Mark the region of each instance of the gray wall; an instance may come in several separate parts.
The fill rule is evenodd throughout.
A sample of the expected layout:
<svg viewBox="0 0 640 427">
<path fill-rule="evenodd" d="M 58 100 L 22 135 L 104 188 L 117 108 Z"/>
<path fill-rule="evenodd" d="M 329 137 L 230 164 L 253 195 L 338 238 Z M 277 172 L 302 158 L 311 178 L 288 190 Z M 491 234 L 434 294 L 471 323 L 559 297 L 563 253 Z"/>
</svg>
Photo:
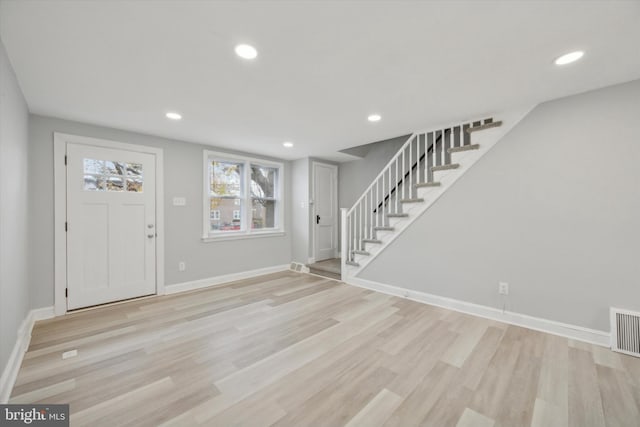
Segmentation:
<svg viewBox="0 0 640 427">
<path fill-rule="evenodd" d="M 31 255 L 36 262 L 32 279 L 32 307 L 52 306 L 53 302 L 54 279 L 53 214 L 54 201 L 53 186 L 53 132 L 60 132 L 112 140 L 128 143 L 159 147 L 164 150 L 165 242 L 165 279 L 167 285 L 288 263 L 291 259 L 291 240 L 289 231 L 290 205 L 285 205 L 285 221 L 288 233 L 283 237 L 258 238 L 218 242 L 202 243 L 202 186 L 203 178 L 202 163 L 203 149 L 229 152 L 229 150 L 200 145 L 53 118 L 31 115 L 29 124 L 31 153 L 29 162 L 31 178 L 35 184 L 30 194 L 32 206 L 30 221 L 34 230 Z M 286 179 L 285 194 L 287 202 L 291 193 L 289 176 L 290 162 L 284 162 Z M 172 199 L 177 196 L 187 197 L 187 207 L 172 206 Z M 178 272 L 179 261 L 186 261 L 186 271 Z"/>
<path fill-rule="evenodd" d="M 310 225 L 309 195 L 310 181 L 310 165 L 309 158 L 303 158 L 291 162 L 292 212 L 291 219 L 292 241 L 292 260 L 301 263 L 306 264 L 309 257 Z"/>
<path fill-rule="evenodd" d="M 497 291 L 497 281 L 509 282 L 508 310 L 603 331 L 609 331 L 608 306 L 640 310 L 640 115 L 640 84 L 640 80 L 550 102 L 538 106 L 471 169 L 420 218 L 361 273 L 362 278 L 493 307 L 503 307 Z"/>
<path fill-rule="evenodd" d="M 16 341 L 18 328 L 29 311 L 28 248 L 28 225 L 27 221 L 29 209 L 28 202 L 29 186 L 28 173 L 28 109 L 3 45 L 0 40 L 0 372 L 3 371 Z"/>
</svg>

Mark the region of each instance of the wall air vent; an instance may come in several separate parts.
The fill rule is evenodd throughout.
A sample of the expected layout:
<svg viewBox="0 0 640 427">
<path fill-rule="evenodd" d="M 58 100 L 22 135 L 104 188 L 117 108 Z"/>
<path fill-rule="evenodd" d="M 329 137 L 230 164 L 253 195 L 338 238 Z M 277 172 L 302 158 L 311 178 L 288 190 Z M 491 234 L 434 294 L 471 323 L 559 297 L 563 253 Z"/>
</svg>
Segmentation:
<svg viewBox="0 0 640 427">
<path fill-rule="evenodd" d="M 611 307 L 611 312 L 612 350 L 637 357 L 640 357 L 640 313 Z"/>
</svg>

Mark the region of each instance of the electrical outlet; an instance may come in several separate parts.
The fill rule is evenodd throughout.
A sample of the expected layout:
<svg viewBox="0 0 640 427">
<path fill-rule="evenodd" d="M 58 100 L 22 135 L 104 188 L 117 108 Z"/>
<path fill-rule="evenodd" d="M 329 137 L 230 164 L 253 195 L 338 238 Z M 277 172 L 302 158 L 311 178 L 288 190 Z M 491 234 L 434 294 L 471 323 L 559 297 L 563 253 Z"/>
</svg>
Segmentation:
<svg viewBox="0 0 640 427">
<path fill-rule="evenodd" d="M 186 265 L 184 261 L 180 261 L 182 262 L 179 262 L 179 266 L 178 267 L 179 271 L 181 271 L 181 272 L 186 270 Z"/>
<path fill-rule="evenodd" d="M 509 293 L 509 284 L 505 282 L 499 282 L 498 285 L 498 290 L 499 294 L 504 295 L 508 295 Z"/>
</svg>

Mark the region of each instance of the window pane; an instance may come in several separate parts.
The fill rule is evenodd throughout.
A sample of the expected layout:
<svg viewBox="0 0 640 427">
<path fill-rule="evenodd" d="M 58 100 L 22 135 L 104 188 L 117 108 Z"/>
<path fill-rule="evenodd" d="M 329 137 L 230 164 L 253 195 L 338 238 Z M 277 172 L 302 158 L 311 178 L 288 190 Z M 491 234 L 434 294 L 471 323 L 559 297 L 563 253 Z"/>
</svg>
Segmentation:
<svg viewBox="0 0 640 427">
<path fill-rule="evenodd" d="M 255 165 L 251 165 L 251 196 L 258 198 L 276 198 L 276 193 L 277 177 L 278 169 L 274 168 Z"/>
<path fill-rule="evenodd" d="M 253 199 L 252 202 L 252 229 L 273 228 L 275 227 L 275 220 L 276 202 L 272 200 Z"/>
<path fill-rule="evenodd" d="M 94 175 L 84 175 L 84 191 L 105 191 L 105 181 L 102 176 Z"/>
<path fill-rule="evenodd" d="M 242 163 L 212 161 L 209 168 L 210 180 L 210 194 L 213 196 L 227 196 L 236 197 L 241 196 L 242 182 Z"/>
<path fill-rule="evenodd" d="M 116 175 L 125 175 L 126 167 L 124 162 L 109 161 L 105 161 L 104 164 L 104 172 L 105 174 Z"/>
<path fill-rule="evenodd" d="M 141 178 L 127 178 L 127 191 L 130 192 L 143 192 L 143 182 Z"/>
<path fill-rule="evenodd" d="M 103 173 L 104 165 L 104 161 L 94 159 L 90 159 L 85 158 L 83 161 L 84 168 L 84 172 L 88 174 L 101 174 Z"/>
<path fill-rule="evenodd" d="M 210 200 L 210 231 L 236 231 L 241 230 L 241 220 L 242 204 L 240 199 L 221 198 L 213 197 Z"/>
<path fill-rule="evenodd" d="M 143 175 L 143 168 L 142 164 L 134 163 L 127 163 L 127 175 L 130 176 L 142 177 Z"/>
<path fill-rule="evenodd" d="M 124 191 L 124 179 L 123 177 L 115 176 L 108 176 L 110 177 L 106 177 L 106 185 L 107 191 Z"/>
</svg>

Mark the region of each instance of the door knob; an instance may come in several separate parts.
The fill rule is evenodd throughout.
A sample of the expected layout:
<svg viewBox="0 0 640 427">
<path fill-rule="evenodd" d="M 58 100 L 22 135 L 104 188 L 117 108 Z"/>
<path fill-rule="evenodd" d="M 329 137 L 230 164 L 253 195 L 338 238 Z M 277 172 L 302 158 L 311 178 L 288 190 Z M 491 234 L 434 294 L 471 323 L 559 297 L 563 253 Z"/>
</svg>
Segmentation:
<svg viewBox="0 0 640 427">
<path fill-rule="evenodd" d="M 316 215 L 316 224 L 319 224 L 320 220 L 320 216 L 318 215 Z"/>
<path fill-rule="evenodd" d="M 146 226 L 150 229 L 154 228 L 154 225 L 153 224 L 149 224 Z"/>
<path fill-rule="evenodd" d="M 149 238 L 153 238 L 154 236 L 154 234 L 148 234 L 147 237 Z"/>
</svg>

